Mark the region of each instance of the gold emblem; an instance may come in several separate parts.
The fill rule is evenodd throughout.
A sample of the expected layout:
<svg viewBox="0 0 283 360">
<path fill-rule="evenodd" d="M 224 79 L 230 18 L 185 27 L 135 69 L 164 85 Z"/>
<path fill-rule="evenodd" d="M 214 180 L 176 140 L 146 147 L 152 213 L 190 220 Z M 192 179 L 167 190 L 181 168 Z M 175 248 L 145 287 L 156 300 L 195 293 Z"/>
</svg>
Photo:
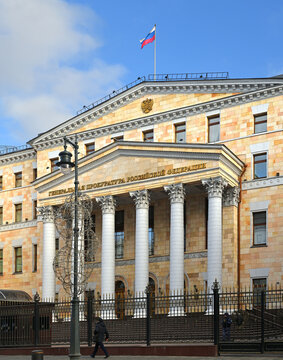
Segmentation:
<svg viewBox="0 0 283 360">
<path fill-rule="evenodd" d="M 141 108 L 144 113 L 148 113 L 152 110 L 153 104 L 153 100 L 151 99 L 147 99 L 143 101 L 142 100 L 141 107 Z"/>
</svg>

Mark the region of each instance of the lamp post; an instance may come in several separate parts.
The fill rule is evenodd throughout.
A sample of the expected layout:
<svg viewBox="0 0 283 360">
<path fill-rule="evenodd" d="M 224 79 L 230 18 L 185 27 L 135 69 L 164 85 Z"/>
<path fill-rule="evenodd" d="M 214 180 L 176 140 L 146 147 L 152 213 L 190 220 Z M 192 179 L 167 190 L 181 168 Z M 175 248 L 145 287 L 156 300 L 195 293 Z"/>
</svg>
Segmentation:
<svg viewBox="0 0 283 360">
<path fill-rule="evenodd" d="M 77 135 L 75 135 L 75 143 L 65 137 L 64 138 L 64 151 L 59 153 L 60 161 L 56 163 L 61 169 L 64 174 L 69 174 L 71 170 L 74 166 L 75 174 L 75 179 L 74 183 L 75 187 L 74 218 L 74 248 L 73 269 L 74 273 L 73 286 L 73 290 L 71 318 L 70 341 L 70 351 L 69 355 L 70 359 L 75 360 L 80 358 L 80 348 L 79 325 L 79 309 L 78 286 L 78 234 L 79 230 L 78 225 L 78 183 L 79 185 L 78 176 L 78 148 Z M 72 155 L 67 149 L 67 144 L 70 144 L 74 150 L 75 160 L 73 163 L 71 160 Z"/>
</svg>

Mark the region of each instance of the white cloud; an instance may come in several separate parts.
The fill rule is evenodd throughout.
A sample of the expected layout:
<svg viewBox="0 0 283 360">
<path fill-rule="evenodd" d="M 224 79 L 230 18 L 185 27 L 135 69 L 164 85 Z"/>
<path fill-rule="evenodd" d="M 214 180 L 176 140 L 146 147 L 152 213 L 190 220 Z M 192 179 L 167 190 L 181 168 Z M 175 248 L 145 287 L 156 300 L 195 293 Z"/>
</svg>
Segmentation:
<svg viewBox="0 0 283 360">
<path fill-rule="evenodd" d="M 101 22 L 91 9 L 75 4 L 70 4 L 63 0 L 0 0 L 0 40 L 1 44 L 0 73 L 1 78 L 0 93 L 4 115 L 10 118 L 19 125 L 12 135 L 17 136 L 20 131 L 22 140 L 24 135 L 25 141 L 65 120 L 78 109 L 101 96 L 106 95 L 108 91 L 121 86 L 120 79 L 125 72 L 124 66 L 107 64 L 97 58 L 96 49 L 101 45 L 101 41 L 94 34 L 94 26 Z M 78 66 L 83 59 L 85 67 Z M 85 59 L 95 59 L 87 63 Z M 87 24 L 92 24 L 89 28 Z"/>
</svg>

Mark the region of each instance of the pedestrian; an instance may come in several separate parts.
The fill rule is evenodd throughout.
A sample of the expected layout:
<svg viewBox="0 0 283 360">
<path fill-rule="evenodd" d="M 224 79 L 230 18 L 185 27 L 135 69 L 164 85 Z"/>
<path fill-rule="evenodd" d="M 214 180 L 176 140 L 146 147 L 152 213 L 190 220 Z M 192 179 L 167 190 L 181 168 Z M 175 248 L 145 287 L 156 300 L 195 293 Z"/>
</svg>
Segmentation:
<svg viewBox="0 0 283 360">
<path fill-rule="evenodd" d="M 94 337 L 95 345 L 93 353 L 90 356 L 94 359 L 97 352 L 99 347 L 100 347 L 105 354 L 105 358 L 107 358 L 110 356 L 109 355 L 107 350 L 103 344 L 104 338 L 107 342 L 109 338 L 109 334 L 108 332 L 105 324 L 102 319 L 103 318 L 97 317 L 98 321 L 96 324 L 94 332 Z"/>
<path fill-rule="evenodd" d="M 230 339 L 230 329 L 232 322 L 232 320 L 227 311 L 224 315 L 224 317 L 222 323 L 222 337 L 223 341 L 229 341 Z"/>
</svg>

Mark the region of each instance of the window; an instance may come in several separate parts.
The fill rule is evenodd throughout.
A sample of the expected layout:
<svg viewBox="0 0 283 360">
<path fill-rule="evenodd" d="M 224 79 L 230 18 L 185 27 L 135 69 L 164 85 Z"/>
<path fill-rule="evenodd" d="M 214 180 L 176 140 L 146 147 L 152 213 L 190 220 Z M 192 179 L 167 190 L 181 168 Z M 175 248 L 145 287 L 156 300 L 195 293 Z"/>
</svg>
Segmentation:
<svg viewBox="0 0 283 360">
<path fill-rule="evenodd" d="M 267 130 L 267 115 L 265 112 L 264 114 L 260 114 L 254 115 L 254 133 L 259 133 L 268 131 Z"/>
<path fill-rule="evenodd" d="M 94 142 L 90 142 L 92 143 L 85 144 L 86 155 L 87 155 L 94 152 L 95 150 L 95 144 Z"/>
<path fill-rule="evenodd" d="M 0 249 L 0 275 L 3 275 L 3 249 Z"/>
<path fill-rule="evenodd" d="M 186 124 L 184 123 L 180 123 L 182 124 L 175 124 L 175 142 L 178 143 L 182 142 L 185 143 L 186 141 Z"/>
<path fill-rule="evenodd" d="M 267 176 L 267 153 L 264 153 L 260 154 L 255 154 L 254 157 L 254 179 L 262 178 L 266 178 Z"/>
<path fill-rule="evenodd" d="M 208 198 L 205 198 L 205 248 L 207 251 L 208 247 Z"/>
<path fill-rule="evenodd" d="M 124 252 L 124 211 L 122 210 L 120 211 L 116 211 L 115 214 L 115 257 L 116 259 L 120 259 L 123 258 Z"/>
<path fill-rule="evenodd" d="M 33 180 L 34 182 L 37 178 L 37 168 L 34 168 L 33 171 Z"/>
<path fill-rule="evenodd" d="M 211 142 L 215 142 L 220 140 L 220 115 L 216 115 L 218 116 L 209 117 L 208 120 L 208 133 L 209 131 L 208 137 L 208 141 Z"/>
<path fill-rule="evenodd" d="M 33 244 L 33 272 L 36 272 L 37 270 L 37 244 Z"/>
<path fill-rule="evenodd" d="M 143 138 L 144 142 L 153 142 L 153 138 L 154 134 L 153 129 L 145 131 L 143 133 Z"/>
<path fill-rule="evenodd" d="M 59 169 L 58 165 L 57 167 L 57 161 L 58 163 L 59 159 L 57 156 L 56 158 L 50 159 L 51 171 L 52 172 L 53 172 Z"/>
<path fill-rule="evenodd" d="M 22 247 L 16 247 L 14 248 L 15 258 L 15 273 L 21 273 L 22 271 Z"/>
<path fill-rule="evenodd" d="M 55 240 L 55 267 L 58 267 L 58 262 L 57 255 L 59 250 L 60 242 L 58 237 L 56 237 Z"/>
<path fill-rule="evenodd" d="M 91 214 L 91 222 L 84 220 L 84 258 L 86 262 L 91 262 L 95 261 L 94 250 L 93 246 L 94 242 L 95 230 L 95 214 Z"/>
<path fill-rule="evenodd" d="M 261 294 L 262 290 L 266 290 L 267 283 L 267 279 L 265 278 L 256 278 L 252 280 L 253 292 L 253 305 L 256 306 L 260 306 L 261 304 Z"/>
<path fill-rule="evenodd" d="M 184 225 L 184 252 L 186 252 L 186 201 L 184 201 L 183 209 L 183 213 L 184 219 L 183 217 Z"/>
<path fill-rule="evenodd" d="M 254 246 L 261 245 L 266 245 L 266 211 L 261 211 L 263 212 L 254 212 L 253 215 L 253 244 Z"/>
<path fill-rule="evenodd" d="M 33 219 L 37 219 L 37 200 L 34 200 L 33 203 Z"/>
<path fill-rule="evenodd" d="M 21 187 L 22 185 L 22 172 L 17 172 L 19 173 L 15 173 L 15 187 Z"/>
<path fill-rule="evenodd" d="M 124 136 L 122 135 L 118 136 L 116 136 L 112 137 L 112 140 L 115 141 L 123 141 L 124 140 Z"/>
<path fill-rule="evenodd" d="M 0 191 L 3 190 L 3 176 L 0 176 Z"/>
<path fill-rule="evenodd" d="M 154 206 L 150 206 L 149 209 L 149 227 L 148 231 L 149 249 L 149 256 L 154 255 Z"/>
<path fill-rule="evenodd" d="M 21 222 L 22 220 L 22 204 L 15 204 L 15 222 Z"/>
<path fill-rule="evenodd" d="M 1 205 L 0 210 L 0 225 L 3 225 L 3 208 Z"/>
</svg>

